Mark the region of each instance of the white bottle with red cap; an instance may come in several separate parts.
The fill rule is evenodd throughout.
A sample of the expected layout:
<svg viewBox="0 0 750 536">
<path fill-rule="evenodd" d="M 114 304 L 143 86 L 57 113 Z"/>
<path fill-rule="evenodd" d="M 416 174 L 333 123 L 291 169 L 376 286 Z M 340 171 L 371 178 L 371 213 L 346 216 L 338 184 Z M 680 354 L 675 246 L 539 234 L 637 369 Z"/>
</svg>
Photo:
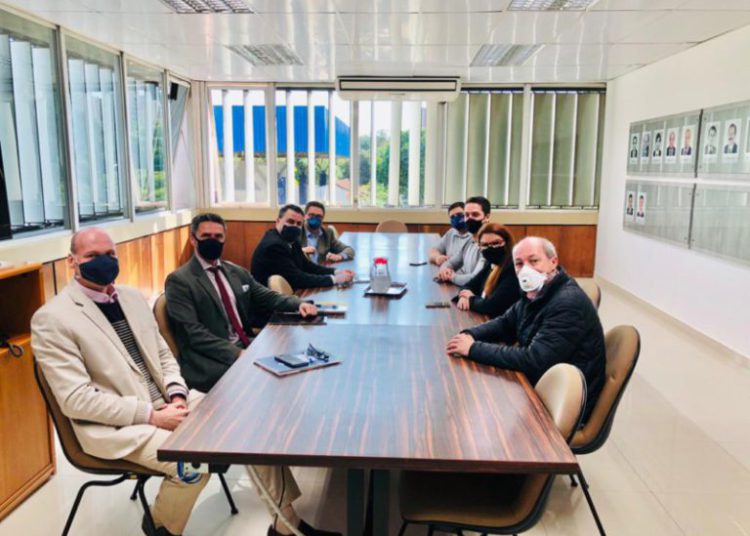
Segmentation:
<svg viewBox="0 0 750 536">
<path fill-rule="evenodd" d="M 374 293 L 386 293 L 389 289 L 391 285 L 391 280 L 388 265 L 388 259 L 385 257 L 378 257 L 374 259 L 371 269 L 371 288 Z"/>
</svg>

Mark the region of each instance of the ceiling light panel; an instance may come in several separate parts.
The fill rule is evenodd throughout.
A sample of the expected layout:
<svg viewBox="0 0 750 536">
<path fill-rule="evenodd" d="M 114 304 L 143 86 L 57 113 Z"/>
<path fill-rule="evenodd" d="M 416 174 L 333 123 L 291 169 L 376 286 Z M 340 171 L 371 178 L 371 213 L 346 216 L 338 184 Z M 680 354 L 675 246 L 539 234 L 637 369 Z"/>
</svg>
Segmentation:
<svg viewBox="0 0 750 536">
<path fill-rule="evenodd" d="M 239 13 L 246 14 L 255 12 L 242 0 L 160 0 L 178 14 L 200 14 L 223 13 Z"/>
<path fill-rule="evenodd" d="M 228 46 L 228 48 L 255 66 L 275 66 L 298 65 L 303 65 L 302 60 L 294 50 L 287 45 L 265 44 L 259 45 L 236 45 Z"/>
<path fill-rule="evenodd" d="M 471 62 L 471 66 L 516 66 L 521 65 L 527 61 L 537 53 L 544 45 L 538 44 L 526 45 L 499 44 L 501 45 L 483 45 L 476 54 Z"/>
<path fill-rule="evenodd" d="M 507 11 L 582 11 L 587 9 L 598 0 L 512 0 L 510 5 Z"/>
</svg>

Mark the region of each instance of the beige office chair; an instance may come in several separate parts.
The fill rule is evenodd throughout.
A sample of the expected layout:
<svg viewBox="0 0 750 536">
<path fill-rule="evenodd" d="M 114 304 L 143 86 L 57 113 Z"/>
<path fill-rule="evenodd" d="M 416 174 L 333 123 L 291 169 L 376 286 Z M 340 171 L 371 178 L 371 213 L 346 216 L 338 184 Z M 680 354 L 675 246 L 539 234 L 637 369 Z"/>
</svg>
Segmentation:
<svg viewBox="0 0 750 536">
<path fill-rule="evenodd" d="M 397 220 L 384 220 L 379 223 L 376 228 L 375 233 L 407 233 L 408 229 L 406 225 L 402 222 Z"/>
<path fill-rule="evenodd" d="M 605 348 L 606 358 L 605 381 L 603 388 L 587 422 L 577 430 L 571 442 L 571 448 L 576 455 L 589 454 L 601 448 L 606 442 L 610 434 L 618 406 L 637 363 L 640 351 L 640 335 L 634 326 L 622 325 L 609 330 L 605 336 Z M 588 490 L 588 485 L 581 470 L 579 477 L 583 489 Z M 571 476 L 571 482 L 573 486 L 577 486 L 575 478 Z"/>
<path fill-rule="evenodd" d="M 592 279 L 585 278 L 585 279 L 580 278 L 576 278 L 576 281 L 581 288 L 587 295 L 591 300 L 597 309 L 599 308 L 601 301 L 601 292 L 600 288 L 596 282 Z"/>
<path fill-rule="evenodd" d="M 268 288 L 281 294 L 286 295 L 294 295 L 294 290 L 284 277 L 280 275 L 271 275 L 268 280 Z"/>
<path fill-rule="evenodd" d="M 400 502 L 401 514 L 404 521 L 398 536 L 403 535 L 407 526 L 413 523 L 427 525 L 429 536 L 436 530 L 461 534 L 463 530 L 468 530 L 494 534 L 516 534 L 529 529 L 537 523 L 542 516 L 555 476 L 544 474 L 516 475 L 504 475 L 480 473 L 450 473 L 406 471 L 401 475 L 400 488 Z M 558 364 L 548 370 L 539 381 L 535 388 L 561 434 L 569 441 L 578 427 L 585 406 L 586 386 L 582 373 L 574 366 L 567 364 Z"/>
<path fill-rule="evenodd" d="M 160 333 L 165 340 L 175 358 L 179 364 L 180 358 L 180 352 L 171 325 L 167 310 L 166 294 L 162 293 L 157 299 L 153 307 L 153 311 Z M 222 467 L 216 471 L 219 477 L 221 484 L 230 506 L 231 515 L 237 514 L 238 510 L 231 494 L 231 492 L 226 482 L 224 474 L 227 469 Z M 134 500 L 139 490 L 135 489 L 131 495 L 131 500 Z"/>
<path fill-rule="evenodd" d="M 157 299 L 153 307 L 153 312 L 161 334 L 167 343 L 175 358 L 179 361 L 179 348 L 176 342 L 171 326 L 166 307 L 166 296 L 163 292 Z"/>
<path fill-rule="evenodd" d="M 148 503 L 144 493 L 145 482 L 152 476 L 163 476 L 147 468 L 125 460 L 107 460 L 94 457 L 84 452 L 76 436 L 69 418 L 64 415 L 39 365 L 35 363 L 35 372 L 36 380 L 54 424 L 64 455 L 73 466 L 86 473 L 104 476 L 117 476 L 112 480 L 90 480 L 84 483 L 79 489 L 61 535 L 66 536 L 70 530 L 85 491 L 91 486 L 107 487 L 116 485 L 126 480 L 133 479 L 137 480 L 132 499 L 139 498 L 145 514 L 145 528 L 155 534 L 155 527 Z"/>
</svg>

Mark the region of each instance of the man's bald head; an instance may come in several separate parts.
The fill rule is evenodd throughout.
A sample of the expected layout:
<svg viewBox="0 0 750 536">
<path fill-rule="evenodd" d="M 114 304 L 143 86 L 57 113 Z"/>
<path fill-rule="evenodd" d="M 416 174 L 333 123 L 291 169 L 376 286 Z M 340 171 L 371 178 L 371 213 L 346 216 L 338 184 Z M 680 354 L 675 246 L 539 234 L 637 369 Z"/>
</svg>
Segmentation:
<svg viewBox="0 0 750 536">
<path fill-rule="evenodd" d="M 96 227 L 92 227 L 78 231 L 71 236 L 70 249 L 70 253 L 74 255 L 82 255 L 85 250 L 107 246 L 107 250 L 114 250 L 115 246 L 113 241 L 106 231 Z"/>
<path fill-rule="evenodd" d="M 558 258 L 555 246 L 546 238 L 535 236 L 530 236 L 519 241 L 513 249 L 513 258 L 516 272 L 518 272 L 526 265 L 541 273 L 552 273 L 557 269 L 558 263 Z"/>
</svg>

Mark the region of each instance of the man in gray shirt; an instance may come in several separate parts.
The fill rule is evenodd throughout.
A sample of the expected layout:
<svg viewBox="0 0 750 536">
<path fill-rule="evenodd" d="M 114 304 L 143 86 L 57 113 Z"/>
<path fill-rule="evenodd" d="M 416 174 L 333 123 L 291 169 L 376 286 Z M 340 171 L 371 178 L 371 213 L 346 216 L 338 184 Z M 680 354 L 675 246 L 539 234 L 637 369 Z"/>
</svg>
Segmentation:
<svg viewBox="0 0 750 536">
<path fill-rule="evenodd" d="M 466 244 L 462 250 L 456 253 L 443 263 L 437 276 L 439 281 L 452 283 L 458 286 L 463 286 L 482 270 L 485 262 L 474 238 L 483 225 L 489 221 L 491 207 L 489 202 L 485 197 L 476 196 L 470 198 L 466 201 L 464 210 L 466 219 L 466 225 L 468 232 L 472 235 L 472 239 Z"/>
<path fill-rule="evenodd" d="M 453 203 L 449 206 L 448 211 L 451 227 L 443 236 L 437 246 L 432 248 L 428 252 L 428 256 L 430 263 L 440 266 L 456 254 L 461 252 L 466 245 L 471 242 L 471 234 L 467 231 L 464 210 L 464 204 L 461 200 Z"/>
</svg>

